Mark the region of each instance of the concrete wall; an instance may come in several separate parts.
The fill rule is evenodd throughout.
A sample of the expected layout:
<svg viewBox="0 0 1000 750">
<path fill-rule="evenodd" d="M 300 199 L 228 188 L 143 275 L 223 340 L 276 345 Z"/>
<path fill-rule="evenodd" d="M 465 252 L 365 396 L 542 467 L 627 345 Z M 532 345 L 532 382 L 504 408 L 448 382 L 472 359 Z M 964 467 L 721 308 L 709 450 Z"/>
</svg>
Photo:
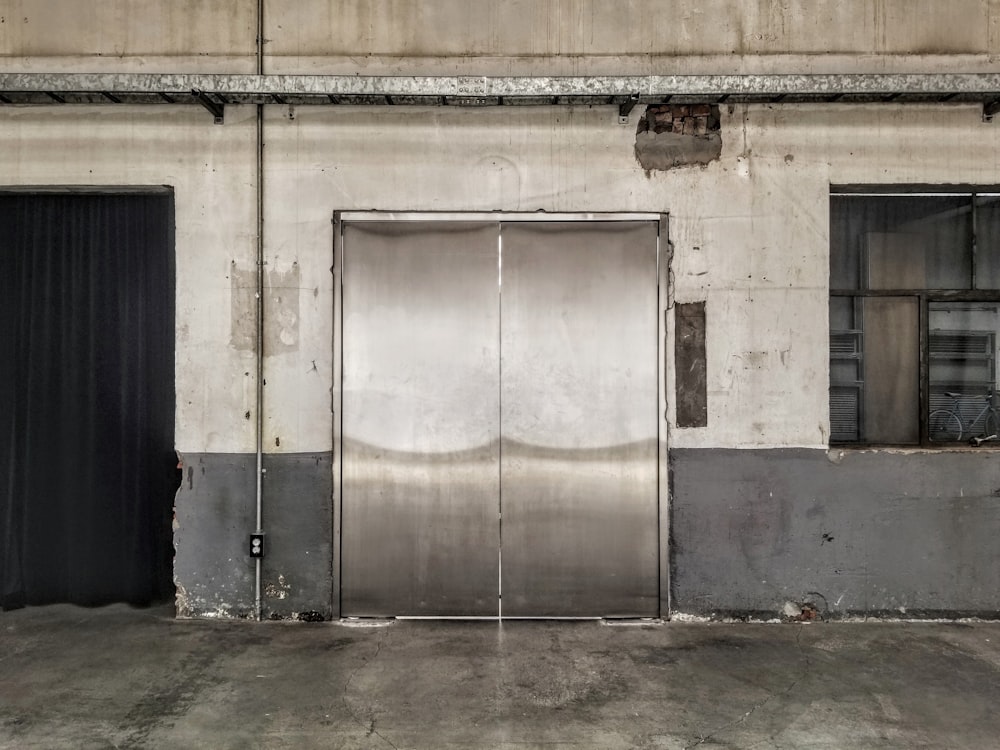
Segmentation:
<svg viewBox="0 0 1000 750">
<path fill-rule="evenodd" d="M 561 75 L 714 72 L 842 72 L 878 68 L 919 70 L 957 64 L 954 55 L 966 58 L 962 64 L 990 65 L 989 56 L 998 52 L 998 7 L 994 1 L 966 0 L 945 4 L 924 0 L 822 0 L 818 2 L 735 2 L 728 0 L 667 4 L 653 0 L 441 0 L 431 3 L 410 3 L 393 0 L 309 0 L 297 3 L 266 2 L 268 69 L 274 72 L 409 72 L 426 74 Z M 923 58 L 911 61 L 897 59 L 900 55 Z"/>
<path fill-rule="evenodd" d="M 266 108 L 264 120 L 265 382 L 265 614 L 283 617 L 330 613 L 333 340 L 332 211 L 357 209 L 669 212 L 677 302 L 705 303 L 707 425 L 673 430 L 674 606 L 681 612 L 772 611 L 786 599 L 822 592 L 832 612 L 899 610 L 996 610 L 1000 596 L 985 584 L 997 571 L 988 538 L 1000 531 L 991 453 L 873 452 L 828 465 L 828 196 L 830 183 L 1000 183 L 1000 127 L 982 123 L 978 106 L 828 105 L 721 107 L 721 156 L 705 165 L 645 171 L 634 156 L 639 109 L 621 126 L 615 108 Z M 177 503 L 176 568 L 181 614 L 246 616 L 252 607 L 252 563 L 245 548 L 253 523 L 255 371 L 256 127 L 254 108 L 229 106 L 222 126 L 197 107 L 0 107 L 0 182 L 11 185 L 173 185 L 177 210 L 177 446 L 185 468 Z M 997 0 L 782 3 L 703 2 L 667 13 L 653 0 L 622 2 L 405 2 L 308 0 L 264 3 L 267 72 L 535 74 L 992 70 L 1000 47 Z M 0 4 L 0 71 L 254 72 L 256 2 L 109 1 L 83 11 L 61 0 L 7 0 Z M 852 542 L 837 554 L 864 562 L 864 581 L 838 590 L 834 563 L 817 564 L 812 546 L 816 532 Z M 900 501 L 899 481 L 909 475 L 936 478 L 916 503 Z M 747 561 L 769 560 L 767 585 L 751 580 Z M 940 526 L 955 529 L 954 543 L 940 544 Z M 750 533 L 748 516 L 769 533 Z M 897 518 L 907 536 L 888 534 Z M 919 587 L 903 573 L 920 570 Z"/>
<path fill-rule="evenodd" d="M 995 454 L 970 451 L 947 453 L 780 450 L 680 450 L 671 453 L 671 468 L 674 484 L 672 566 L 672 595 L 677 611 L 709 616 L 752 615 L 769 619 L 785 615 L 785 604 L 813 606 L 820 616 L 866 615 L 905 617 L 930 617 L 963 615 L 995 617 L 1000 604 L 996 583 L 1000 574 L 1000 558 L 993 552 L 1000 513 L 1000 463 Z"/>
<path fill-rule="evenodd" d="M 257 8 L 255 0 L 111 0 L 90 4 L 59 0 L 1 0 L 0 5 L 0 71 L 12 72 L 252 73 L 256 71 Z"/>
<path fill-rule="evenodd" d="M 251 452 L 255 445 L 254 423 L 242 415 L 254 407 L 255 383 L 254 351 L 232 344 L 234 322 L 253 311 L 233 306 L 234 285 L 248 285 L 256 264 L 255 221 L 255 121 L 253 109 L 229 109 L 226 127 L 211 127 L 211 119 L 196 108 L 166 107 L 149 109 L 77 107 L 13 107 L 0 110 L 0 179 L 6 185 L 169 185 L 175 188 L 177 264 L 177 402 L 176 437 L 179 452 Z"/>
<path fill-rule="evenodd" d="M 276 73 L 532 75 L 773 72 L 934 71 L 993 71 L 993 57 L 1000 52 L 1000 7 L 995 0 L 883 0 L 753 1 L 715 0 L 668 4 L 651 0 L 442 0 L 421 3 L 401 0 L 264 0 L 265 70 Z M 7 71 L 252 72 L 256 69 L 257 0 L 110 0 L 90 6 L 63 0 L 4 0 L 0 5 L 0 68 Z"/>
<path fill-rule="evenodd" d="M 619 127 L 611 109 L 462 110 L 458 109 L 273 109 L 268 112 L 266 179 L 270 196 L 282 195 L 284 208 L 269 200 L 269 247 L 296 248 L 303 278 L 326 280 L 331 209 L 622 211 L 668 211 L 675 250 L 675 294 L 678 302 L 706 301 L 708 420 L 706 428 L 673 429 L 675 542 L 674 607 L 682 612 L 755 611 L 775 613 L 813 574 L 811 518 L 817 501 L 800 491 L 812 481 L 823 495 L 825 519 L 852 542 L 848 552 L 865 561 L 865 590 L 829 597 L 829 613 L 912 610 L 991 610 L 1000 605 L 1000 596 L 986 584 L 996 565 L 980 533 L 973 549 L 936 543 L 938 523 L 945 517 L 953 527 L 999 530 L 992 463 L 960 453 L 872 453 L 862 462 L 846 461 L 828 478 L 812 465 L 827 466 L 827 358 L 828 192 L 830 183 L 929 182 L 995 183 L 1000 132 L 982 121 L 977 107 L 738 107 L 723 109 L 723 154 L 709 166 L 645 173 L 633 157 L 634 127 Z M 317 352 L 319 374 L 312 370 L 313 355 L 268 359 L 269 412 L 300 413 L 301 394 L 330 369 L 328 352 Z M 732 537 L 757 495 L 746 492 L 746 475 L 776 478 L 781 472 L 782 448 L 808 448 L 790 481 L 778 480 L 780 500 L 760 511 L 771 516 L 771 536 Z M 738 549 L 749 555 L 772 556 L 774 538 L 787 538 L 778 572 L 763 593 L 732 572 L 744 563 L 719 552 Z M 899 474 L 941 477 L 919 504 L 881 502 L 898 496 Z M 328 284 L 320 284 L 317 308 L 303 311 L 302 324 L 323 332 L 332 298 Z M 281 439 L 289 451 L 315 448 L 319 422 Z M 722 448 L 746 454 L 742 475 L 732 475 L 732 454 Z M 901 586 L 906 570 L 920 570 L 920 585 Z M 871 519 L 878 532 L 851 535 Z M 912 533 L 900 538 L 890 533 L 894 522 Z M 833 591 L 826 578 L 806 589 Z M 723 478 L 702 489 L 699 479 L 714 476 Z"/>
<path fill-rule="evenodd" d="M 619 126 L 614 108 L 268 108 L 265 119 L 265 246 L 269 319 L 265 344 L 265 526 L 271 551 L 265 567 L 266 607 L 275 616 L 330 612 L 330 494 L 333 282 L 331 213 L 336 209 L 580 211 L 669 211 L 677 301 L 706 303 L 707 427 L 672 430 L 675 455 L 675 607 L 680 611 L 768 609 L 799 584 L 796 571 L 810 571 L 804 548 L 814 529 L 802 525 L 816 501 L 789 489 L 773 512 L 775 535 L 789 539 L 779 594 L 734 584 L 732 561 L 717 553 L 734 544 L 731 533 L 763 490 L 745 493 L 745 475 L 782 464 L 772 449 L 802 448 L 825 466 L 827 433 L 827 340 L 828 190 L 831 183 L 923 182 L 995 183 L 1000 172 L 1000 129 L 982 122 L 977 106 L 724 106 L 721 157 L 706 166 L 645 173 L 634 157 L 635 124 Z M 0 108 L 0 170 L 7 184 L 171 184 L 177 192 L 177 444 L 187 472 L 177 501 L 177 573 L 182 613 L 246 615 L 252 603 L 252 564 L 246 554 L 247 534 L 252 530 L 254 353 L 245 325 L 252 319 L 255 197 L 253 109 L 232 107 L 220 127 L 197 108 Z M 918 514 L 903 522 L 921 530 L 917 543 L 893 546 L 899 571 L 922 559 L 943 514 L 954 524 L 999 532 L 992 470 L 963 453 L 884 453 L 884 461 L 917 472 L 941 469 L 943 478 Z M 971 557 L 964 548 L 945 546 L 922 574 L 929 588 L 917 601 L 893 592 L 894 580 L 868 568 L 869 584 L 881 594 L 841 601 L 863 608 L 919 607 L 925 609 L 988 609 L 999 603 L 977 583 L 993 569 L 988 546 Z M 852 460 L 839 466 L 823 509 L 832 527 L 892 494 L 891 481 L 870 467 L 882 460 L 877 452 L 864 459 L 864 471 L 854 477 Z M 851 547 L 861 559 L 884 547 L 880 537 L 860 535 Z M 749 536 L 739 542 L 743 554 L 766 554 L 774 538 Z M 753 455 L 729 473 L 734 448 Z M 796 468 L 793 487 L 800 488 L 810 470 Z M 974 485 L 975 506 L 956 501 Z M 703 489 L 698 478 L 729 477 Z M 909 506 L 894 505 L 902 520 Z"/>
</svg>

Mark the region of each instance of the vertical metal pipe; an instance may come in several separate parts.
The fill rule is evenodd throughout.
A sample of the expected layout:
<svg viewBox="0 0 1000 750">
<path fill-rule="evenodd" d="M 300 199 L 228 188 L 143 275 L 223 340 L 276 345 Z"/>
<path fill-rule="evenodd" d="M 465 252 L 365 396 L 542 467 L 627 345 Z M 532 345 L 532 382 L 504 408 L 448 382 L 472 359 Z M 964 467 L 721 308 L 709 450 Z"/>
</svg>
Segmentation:
<svg viewBox="0 0 1000 750">
<path fill-rule="evenodd" d="M 264 240 L 263 233 L 264 225 L 263 146 L 263 104 L 257 104 L 256 119 L 256 208 L 257 237 L 256 258 L 257 266 L 256 317 L 256 533 L 263 533 L 262 523 L 263 499 L 263 468 L 264 340 Z M 257 0 L 257 31 L 256 46 L 258 75 L 263 75 L 263 0 Z M 258 557 L 255 561 L 255 617 L 259 622 L 262 618 L 262 559 Z"/>
</svg>

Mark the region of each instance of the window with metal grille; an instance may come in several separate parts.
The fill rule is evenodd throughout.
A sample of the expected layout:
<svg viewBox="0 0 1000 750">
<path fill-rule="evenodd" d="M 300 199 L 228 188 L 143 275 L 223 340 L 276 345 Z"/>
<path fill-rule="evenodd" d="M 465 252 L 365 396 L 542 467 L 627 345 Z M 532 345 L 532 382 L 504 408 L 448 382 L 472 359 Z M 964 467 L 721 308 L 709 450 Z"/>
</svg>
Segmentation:
<svg viewBox="0 0 1000 750">
<path fill-rule="evenodd" d="M 832 188 L 830 203 L 830 442 L 836 444 L 932 445 L 993 444 L 998 418 L 994 392 L 997 388 L 997 333 L 1000 329 L 1000 193 L 999 189 L 902 187 L 885 188 Z"/>
</svg>

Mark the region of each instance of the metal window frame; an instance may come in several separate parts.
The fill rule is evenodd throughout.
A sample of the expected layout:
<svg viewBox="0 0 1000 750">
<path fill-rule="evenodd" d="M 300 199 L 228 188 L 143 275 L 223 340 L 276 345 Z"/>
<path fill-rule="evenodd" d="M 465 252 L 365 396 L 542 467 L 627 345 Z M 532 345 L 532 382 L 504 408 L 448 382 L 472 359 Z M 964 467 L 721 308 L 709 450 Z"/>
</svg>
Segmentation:
<svg viewBox="0 0 1000 750">
<path fill-rule="evenodd" d="M 924 288 L 920 289 L 868 289 L 863 257 L 858 257 L 862 267 L 859 271 L 859 289 L 829 289 L 829 297 L 848 297 L 858 301 L 866 298 L 889 297 L 915 297 L 918 305 L 918 325 L 919 439 L 917 443 L 910 443 L 899 446 L 861 440 L 849 442 L 829 441 L 832 447 L 857 449 L 902 447 L 941 450 L 953 449 L 957 446 L 932 443 L 929 438 L 927 421 L 930 409 L 929 305 L 939 302 L 1000 302 L 1000 289 L 975 289 L 976 243 L 976 197 L 984 195 L 996 195 L 1000 190 L 996 185 L 937 185 L 921 184 L 897 185 L 830 185 L 830 197 L 875 198 L 898 197 L 937 197 L 960 196 L 969 198 L 972 215 L 972 248 L 970 290 Z M 1000 444 L 984 443 L 980 448 L 1000 449 Z"/>
</svg>

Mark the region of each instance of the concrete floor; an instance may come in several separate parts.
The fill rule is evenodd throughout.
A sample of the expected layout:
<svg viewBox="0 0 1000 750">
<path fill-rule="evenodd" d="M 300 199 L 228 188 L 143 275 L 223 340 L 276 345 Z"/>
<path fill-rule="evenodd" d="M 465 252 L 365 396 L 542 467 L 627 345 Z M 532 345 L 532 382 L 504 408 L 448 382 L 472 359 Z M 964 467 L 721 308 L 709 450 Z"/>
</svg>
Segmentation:
<svg viewBox="0 0 1000 750">
<path fill-rule="evenodd" d="M 990 748 L 1000 744 L 1000 623 L 657 624 L 646 626 L 612 626 L 594 622 L 399 622 L 378 628 L 334 624 L 174 621 L 171 609 L 81 608 L 61 605 L 0 613 L 0 747 L 7 748 L 671 748 Z"/>
</svg>

